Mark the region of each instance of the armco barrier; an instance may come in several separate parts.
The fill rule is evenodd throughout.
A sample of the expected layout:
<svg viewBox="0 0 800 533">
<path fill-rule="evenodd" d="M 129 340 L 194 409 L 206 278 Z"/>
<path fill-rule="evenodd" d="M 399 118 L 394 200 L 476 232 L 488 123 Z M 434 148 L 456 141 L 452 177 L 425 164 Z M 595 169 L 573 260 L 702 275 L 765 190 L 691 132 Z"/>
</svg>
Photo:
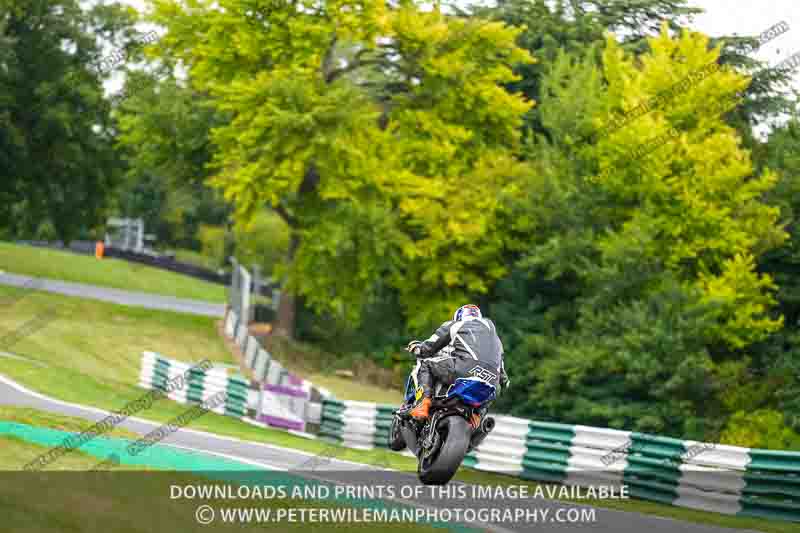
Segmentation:
<svg viewBox="0 0 800 533">
<path fill-rule="evenodd" d="M 376 446 L 387 447 L 389 433 L 394 407 L 363 402 L 349 401 L 340 401 L 332 399 L 323 399 L 321 413 L 320 436 L 349 447 L 364 449 L 370 449 Z"/>
<path fill-rule="evenodd" d="M 247 381 L 240 376 L 229 375 L 227 370 L 223 368 L 211 368 L 207 370 L 182 362 L 169 359 L 152 352 L 144 352 L 142 355 L 139 382 L 140 387 L 150 390 L 156 389 L 166 391 L 165 385 L 168 381 L 184 374 L 188 371 L 188 386 L 181 387 L 167 394 L 169 398 L 181 403 L 191 403 L 198 404 L 223 391 L 227 392 L 226 402 L 211 410 L 218 413 L 238 418 L 244 417 L 247 413 L 248 394 L 249 388 Z"/>
<path fill-rule="evenodd" d="M 677 506 L 726 514 L 795 521 L 800 521 L 800 453 L 759 450 L 661 437 L 626 431 L 543 422 L 498 415 L 495 428 L 479 447 L 465 458 L 464 466 L 535 481 L 552 482 L 568 485 L 618 486 L 627 485 L 630 496 Z M 386 447 L 394 407 L 369 403 L 323 399 L 321 409 L 320 437 L 358 449 Z"/>
<path fill-rule="evenodd" d="M 254 382 L 254 392 L 258 398 L 255 403 L 254 416 L 256 421 L 272 426 L 290 430 L 305 431 L 311 427 L 315 428 L 320 422 L 320 402 L 323 398 L 332 396 L 327 390 L 315 387 L 309 381 L 299 378 L 287 370 L 266 351 L 254 336 L 249 335 L 245 321 L 240 320 L 236 312 L 230 309 L 225 319 L 224 333 L 237 344 L 244 356 L 244 365 L 252 371 Z"/>
</svg>

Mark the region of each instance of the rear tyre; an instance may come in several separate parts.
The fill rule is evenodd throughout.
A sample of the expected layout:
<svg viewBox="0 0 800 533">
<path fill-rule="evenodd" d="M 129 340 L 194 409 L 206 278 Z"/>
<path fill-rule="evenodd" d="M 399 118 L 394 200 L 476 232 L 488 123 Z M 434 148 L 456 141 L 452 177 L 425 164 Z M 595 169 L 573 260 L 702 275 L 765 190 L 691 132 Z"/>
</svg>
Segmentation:
<svg viewBox="0 0 800 533">
<path fill-rule="evenodd" d="M 461 465 L 470 443 L 471 428 L 466 420 L 459 416 L 449 416 L 439 423 L 438 430 L 442 439 L 442 443 L 439 450 L 434 457 L 427 459 L 420 458 L 418 464 L 418 472 L 420 481 L 427 485 L 442 485 L 448 483 Z"/>
<path fill-rule="evenodd" d="M 406 443 L 401 430 L 401 422 L 398 416 L 394 415 L 392 419 L 388 439 L 388 447 L 394 451 L 401 451 L 406 448 Z"/>
</svg>

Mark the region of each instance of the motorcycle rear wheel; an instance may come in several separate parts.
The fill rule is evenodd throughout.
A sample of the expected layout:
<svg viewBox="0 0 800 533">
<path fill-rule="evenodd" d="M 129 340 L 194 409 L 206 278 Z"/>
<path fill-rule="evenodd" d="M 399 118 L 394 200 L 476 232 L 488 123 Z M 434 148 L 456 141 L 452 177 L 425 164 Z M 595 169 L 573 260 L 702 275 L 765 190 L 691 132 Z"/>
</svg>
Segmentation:
<svg viewBox="0 0 800 533">
<path fill-rule="evenodd" d="M 440 421 L 437 430 L 440 434 L 442 442 L 439 450 L 431 460 L 420 458 L 418 462 L 418 473 L 420 481 L 427 485 L 442 485 L 448 483 L 456 473 L 466 455 L 472 433 L 471 428 L 465 419 L 459 416 L 449 416 Z"/>
</svg>

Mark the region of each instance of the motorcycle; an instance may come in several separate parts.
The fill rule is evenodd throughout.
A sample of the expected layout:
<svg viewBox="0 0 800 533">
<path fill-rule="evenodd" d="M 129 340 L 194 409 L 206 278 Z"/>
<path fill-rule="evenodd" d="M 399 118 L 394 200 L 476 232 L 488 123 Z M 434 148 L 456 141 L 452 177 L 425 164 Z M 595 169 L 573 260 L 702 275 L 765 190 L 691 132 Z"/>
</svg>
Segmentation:
<svg viewBox="0 0 800 533">
<path fill-rule="evenodd" d="M 406 384 L 403 405 L 394 412 L 389 434 L 388 448 L 398 452 L 407 447 L 418 458 L 418 475 L 421 482 L 427 485 L 444 485 L 452 479 L 467 454 L 478 446 L 494 428 L 495 420 L 485 415 L 496 396 L 495 386 L 479 377 L 459 378 L 445 390 L 441 383 L 436 384 L 429 417 L 421 421 L 411 417 L 409 413 L 423 393 L 415 381 L 416 369 L 410 374 Z M 470 424 L 474 413 L 481 416 L 477 428 Z"/>
</svg>

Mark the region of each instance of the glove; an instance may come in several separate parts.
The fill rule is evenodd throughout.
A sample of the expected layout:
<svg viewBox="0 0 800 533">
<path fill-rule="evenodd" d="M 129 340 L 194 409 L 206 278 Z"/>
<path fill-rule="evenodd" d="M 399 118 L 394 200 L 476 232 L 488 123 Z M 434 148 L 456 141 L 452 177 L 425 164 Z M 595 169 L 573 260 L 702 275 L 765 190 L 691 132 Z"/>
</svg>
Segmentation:
<svg viewBox="0 0 800 533">
<path fill-rule="evenodd" d="M 407 344 L 406 351 L 407 351 L 417 356 L 420 354 L 422 342 L 417 340 L 413 340 Z"/>
</svg>

